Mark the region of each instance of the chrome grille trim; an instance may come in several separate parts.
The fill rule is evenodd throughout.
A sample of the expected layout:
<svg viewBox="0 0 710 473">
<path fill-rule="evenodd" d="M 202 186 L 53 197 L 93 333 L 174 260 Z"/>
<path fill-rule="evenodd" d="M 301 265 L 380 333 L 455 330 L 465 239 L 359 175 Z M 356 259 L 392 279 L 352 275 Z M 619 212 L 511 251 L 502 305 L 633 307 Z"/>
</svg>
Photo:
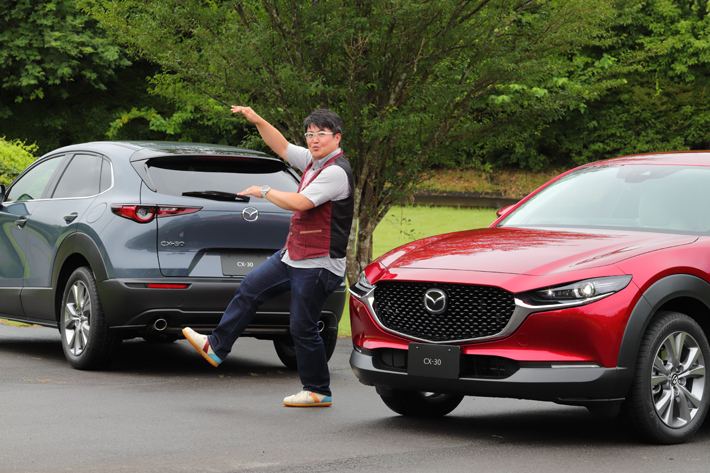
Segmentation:
<svg viewBox="0 0 710 473">
<path fill-rule="evenodd" d="M 397 282 L 377 283 L 375 290 L 358 298 L 365 303 L 379 326 L 389 332 L 408 339 L 438 344 L 488 340 L 506 336 L 517 328 L 532 310 L 520 306 L 512 294 L 498 287 L 426 282 Z M 443 315 L 433 315 L 426 312 L 421 302 L 424 292 L 432 288 L 444 289 L 450 296 L 452 305 Z M 481 336 L 471 336 L 474 332 L 480 332 Z M 391 298 L 382 302 L 381 297 Z M 388 308 L 383 308 L 383 304 L 390 304 Z M 395 292 L 394 301 L 390 300 Z"/>
</svg>

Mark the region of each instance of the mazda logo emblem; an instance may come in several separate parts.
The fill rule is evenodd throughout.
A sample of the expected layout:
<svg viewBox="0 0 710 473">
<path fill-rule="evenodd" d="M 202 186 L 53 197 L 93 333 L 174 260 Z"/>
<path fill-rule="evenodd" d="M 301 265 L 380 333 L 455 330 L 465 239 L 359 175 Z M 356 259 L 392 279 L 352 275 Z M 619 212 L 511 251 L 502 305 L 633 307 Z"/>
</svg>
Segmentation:
<svg viewBox="0 0 710 473">
<path fill-rule="evenodd" d="M 447 307 L 447 295 L 442 289 L 433 288 L 426 291 L 424 295 L 424 300 L 423 300 L 425 309 L 430 313 L 435 315 L 443 313 Z"/>
<path fill-rule="evenodd" d="M 248 222 L 253 222 L 257 220 L 259 216 L 259 213 L 257 209 L 250 207 L 248 207 L 243 209 L 242 214 L 243 219 Z"/>
</svg>

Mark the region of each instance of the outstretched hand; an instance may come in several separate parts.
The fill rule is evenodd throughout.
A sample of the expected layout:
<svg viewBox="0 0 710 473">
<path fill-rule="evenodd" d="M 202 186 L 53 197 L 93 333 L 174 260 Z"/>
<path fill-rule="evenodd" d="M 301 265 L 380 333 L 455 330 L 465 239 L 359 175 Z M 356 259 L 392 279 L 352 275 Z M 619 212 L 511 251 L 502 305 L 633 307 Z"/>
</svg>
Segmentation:
<svg viewBox="0 0 710 473">
<path fill-rule="evenodd" d="M 261 191 L 261 187 L 259 186 L 252 186 L 248 188 L 237 194 L 241 196 L 247 195 L 256 197 L 261 198 L 263 198 Z"/>
<path fill-rule="evenodd" d="M 239 106 L 234 105 L 230 107 L 233 114 L 241 113 L 249 122 L 253 123 L 257 123 L 261 118 L 257 113 L 253 111 L 251 107 Z"/>
</svg>

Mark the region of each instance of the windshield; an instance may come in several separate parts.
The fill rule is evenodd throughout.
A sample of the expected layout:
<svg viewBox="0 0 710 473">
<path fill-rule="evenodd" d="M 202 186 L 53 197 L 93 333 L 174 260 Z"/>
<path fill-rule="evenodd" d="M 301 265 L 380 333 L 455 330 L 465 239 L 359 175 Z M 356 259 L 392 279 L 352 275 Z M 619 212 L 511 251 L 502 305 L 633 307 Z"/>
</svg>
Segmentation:
<svg viewBox="0 0 710 473">
<path fill-rule="evenodd" d="M 616 228 L 689 233 L 702 233 L 710 231 L 710 213 L 706 209 L 710 208 L 710 169 L 696 166 L 634 165 L 617 166 L 599 166 L 583 168 L 565 176 L 541 191 L 500 223 L 498 227 L 557 227 Z"/>
</svg>

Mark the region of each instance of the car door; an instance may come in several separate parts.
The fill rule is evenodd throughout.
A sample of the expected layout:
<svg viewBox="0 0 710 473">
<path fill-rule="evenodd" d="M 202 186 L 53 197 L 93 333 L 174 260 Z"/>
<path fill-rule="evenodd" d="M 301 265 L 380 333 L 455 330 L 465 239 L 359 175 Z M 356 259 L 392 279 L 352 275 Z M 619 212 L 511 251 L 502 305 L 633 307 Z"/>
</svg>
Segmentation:
<svg viewBox="0 0 710 473">
<path fill-rule="evenodd" d="M 61 155 L 48 158 L 36 163 L 26 171 L 8 188 L 4 200 L 0 206 L 0 314 L 16 318 L 25 316 L 21 301 L 21 291 L 25 279 L 30 275 L 30 268 L 27 263 L 28 245 L 28 237 L 27 223 L 33 213 L 40 204 L 48 186 L 53 179 L 65 156 Z"/>
<path fill-rule="evenodd" d="M 29 320 L 47 320 L 54 321 L 54 292 L 51 286 L 52 271 L 57 250 L 65 239 L 76 231 L 79 223 L 89 207 L 100 192 L 101 184 L 102 166 L 110 170 L 110 163 L 102 157 L 86 153 L 78 153 L 69 157 L 69 161 L 48 192 L 47 199 L 43 200 L 33 212 L 27 222 L 27 251 L 26 256 L 29 273 L 25 278 L 21 298 L 23 308 Z"/>
</svg>

